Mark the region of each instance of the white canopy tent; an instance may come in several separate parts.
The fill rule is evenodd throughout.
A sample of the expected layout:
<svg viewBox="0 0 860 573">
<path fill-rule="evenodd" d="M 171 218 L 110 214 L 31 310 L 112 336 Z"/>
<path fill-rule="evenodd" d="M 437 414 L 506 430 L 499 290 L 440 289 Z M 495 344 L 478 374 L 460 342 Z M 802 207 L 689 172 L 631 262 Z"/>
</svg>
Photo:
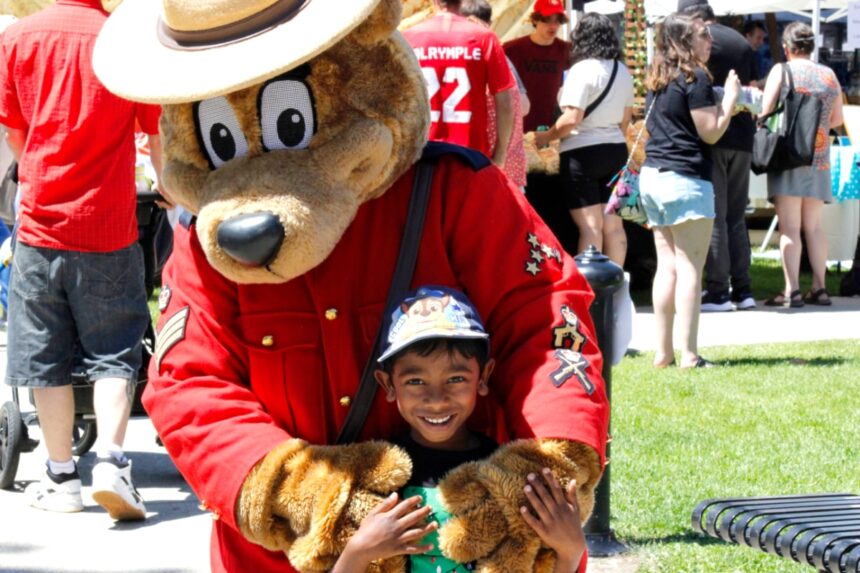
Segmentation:
<svg viewBox="0 0 860 573">
<path fill-rule="evenodd" d="M 846 16 L 848 0 L 821 0 L 817 2 L 813 0 L 708 0 L 717 16 L 733 14 L 737 15 L 773 12 L 788 12 L 809 17 L 816 8 L 835 11 L 827 17 L 826 21 L 832 21 Z M 596 0 L 585 4 L 585 11 L 609 14 L 623 12 L 625 5 L 624 0 Z M 645 0 L 646 13 L 651 19 L 667 15 L 675 10 L 677 6 L 677 0 Z M 568 6 L 571 11 L 571 0 L 567 0 Z"/>
<path fill-rule="evenodd" d="M 848 0 L 707 0 L 717 16 L 753 14 L 772 12 L 787 12 L 810 19 L 816 38 L 820 37 L 820 22 L 832 22 L 845 17 L 848 11 Z M 645 10 L 649 21 L 661 17 L 675 11 L 677 7 L 677 0 L 645 0 Z M 597 0 L 585 4 L 585 10 L 609 14 L 623 12 L 625 5 L 624 0 Z M 573 15 L 572 0 L 566 0 L 569 11 Z M 822 10 L 833 10 L 822 20 Z"/>
</svg>

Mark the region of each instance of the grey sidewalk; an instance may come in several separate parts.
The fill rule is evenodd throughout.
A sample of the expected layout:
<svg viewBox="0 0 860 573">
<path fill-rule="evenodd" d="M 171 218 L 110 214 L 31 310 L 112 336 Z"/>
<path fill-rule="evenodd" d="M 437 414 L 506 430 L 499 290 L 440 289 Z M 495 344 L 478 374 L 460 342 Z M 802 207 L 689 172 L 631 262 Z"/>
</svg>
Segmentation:
<svg viewBox="0 0 860 573">
<path fill-rule="evenodd" d="M 147 505 L 147 520 L 143 522 L 115 523 L 90 497 L 91 470 L 95 455 L 89 452 L 78 461 L 84 487 L 84 512 L 76 514 L 56 514 L 33 509 L 24 501 L 23 488 L 43 474 L 46 455 L 42 445 L 34 452 L 21 455 L 14 490 L 0 490 L 0 573 L 25 572 L 120 572 L 147 573 L 151 572 L 194 573 L 209 571 L 208 562 L 210 516 L 198 508 L 199 502 L 189 488 L 164 449 L 155 443 L 156 433 L 148 418 L 135 418 L 130 421 L 125 447 L 134 465 L 134 481 Z M 6 375 L 6 332 L 0 333 L 0 375 Z M 0 382 L 0 403 L 12 400 L 12 389 Z M 33 411 L 26 392 L 20 392 L 21 410 Z M 31 437 L 39 437 L 39 427 L 30 427 Z"/>
<path fill-rule="evenodd" d="M 23 572 L 106 572 L 110 571 L 194 573 L 208 571 L 210 517 L 198 508 L 198 502 L 163 449 L 155 444 L 155 431 L 147 418 L 131 420 L 126 444 L 128 453 L 135 463 L 135 481 L 147 504 L 149 518 L 143 523 L 116 524 L 88 498 L 90 489 L 84 487 L 85 511 L 80 514 L 52 514 L 27 507 L 22 494 L 23 486 L 41 476 L 45 455 L 41 449 L 21 456 L 15 490 L 0 490 L 0 573 Z M 752 311 L 703 314 L 700 327 L 701 347 L 781 342 L 841 339 L 860 339 L 860 298 L 846 299 L 836 297 L 832 307 L 807 307 L 796 310 L 761 308 Z M 635 319 L 632 347 L 641 350 L 653 349 L 653 314 L 649 308 L 639 308 Z M 628 564 L 610 560 L 593 559 L 592 572 L 632 570 L 636 560 Z M 88 486 L 93 457 L 92 452 L 81 459 L 82 477 Z M 0 376 L 6 371 L 5 332 L 0 332 Z M 11 399 L 11 389 L 0 383 L 0 403 Z M 26 410 L 31 410 L 26 394 L 21 394 Z"/>
<path fill-rule="evenodd" d="M 717 346 L 831 340 L 860 339 L 860 297 L 846 298 L 833 296 L 833 305 L 829 307 L 807 305 L 798 309 L 766 307 L 759 300 L 757 309 L 742 311 L 702 313 L 699 328 L 699 346 L 703 348 Z M 649 307 L 638 308 L 634 319 L 633 338 L 629 347 L 639 350 L 655 350 L 653 309 Z"/>
</svg>

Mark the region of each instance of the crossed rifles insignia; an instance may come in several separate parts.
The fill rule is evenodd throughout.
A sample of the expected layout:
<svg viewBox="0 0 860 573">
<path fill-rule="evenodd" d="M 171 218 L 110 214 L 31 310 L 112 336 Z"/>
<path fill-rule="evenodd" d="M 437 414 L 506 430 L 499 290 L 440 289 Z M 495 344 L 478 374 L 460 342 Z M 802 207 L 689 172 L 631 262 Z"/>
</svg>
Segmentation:
<svg viewBox="0 0 860 573">
<path fill-rule="evenodd" d="M 566 305 L 562 305 L 561 312 L 563 323 L 553 328 L 553 346 L 556 350 L 554 354 L 559 363 L 559 368 L 552 372 L 550 376 L 553 386 L 560 387 L 570 378 L 575 376 L 589 396 L 594 392 L 595 388 L 587 375 L 588 362 L 581 352 L 587 338 L 579 331 L 579 320 L 575 313 Z"/>
</svg>

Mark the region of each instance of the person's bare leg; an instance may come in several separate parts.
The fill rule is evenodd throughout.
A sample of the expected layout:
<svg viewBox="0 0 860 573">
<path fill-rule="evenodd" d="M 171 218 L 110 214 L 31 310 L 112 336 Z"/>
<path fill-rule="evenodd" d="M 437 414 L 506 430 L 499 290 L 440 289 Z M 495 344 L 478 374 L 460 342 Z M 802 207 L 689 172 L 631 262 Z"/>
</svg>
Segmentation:
<svg viewBox="0 0 860 573">
<path fill-rule="evenodd" d="M 675 302 L 681 349 L 680 367 L 690 367 L 695 365 L 699 358 L 698 351 L 698 329 L 700 313 L 703 268 L 708 251 L 713 227 L 713 219 L 696 219 L 679 224 L 672 227 L 675 248 L 676 280 Z"/>
<path fill-rule="evenodd" d="M 104 443 L 109 442 L 118 446 L 123 445 L 131 407 L 131 402 L 128 390 L 128 380 L 121 378 L 104 378 L 96 381 L 94 385 L 94 408 L 96 416 L 99 440 Z"/>
<path fill-rule="evenodd" d="M 785 282 L 784 295 L 787 302 L 791 293 L 799 288 L 799 270 L 802 251 L 802 245 L 800 240 L 802 199 L 798 197 L 782 196 L 775 196 L 775 207 L 779 222 L 780 240 L 780 246 Z"/>
<path fill-rule="evenodd" d="M 603 218 L 603 236 L 604 254 L 617 264 L 623 267 L 626 258 L 627 246 L 627 239 L 623 224 L 623 220 L 616 215 L 608 215 L 604 213 L 606 205 L 604 203 L 601 207 L 601 211 Z"/>
<path fill-rule="evenodd" d="M 652 291 L 656 331 L 656 340 L 657 346 L 653 364 L 656 367 L 664 367 L 671 363 L 674 358 L 673 341 L 673 327 L 675 312 L 675 293 L 676 285 L 675 248 L 671 228 L 658 226 L 654 228 L 654 236 L 657 255 L 657 267 L 653 282 Z"/>
<path fill-rule="evenodd" d="M 35 388 L 33 392 L 39 422 L 49 459 L 58 463 L 66 462 L 72 460 L 72 434 L 74 423 L 74 395 L 71 385 L 57 387 L 43 388 Z"/>
<path fill-rule="evenodd" d="M 583 252 L 589 245 L 593 245 L 600 251 L 604 252 L 603 235 L 603 215 L 599 204 L 577 209 L 571 209 L 570 214 L 579 231 L 578 250 L 579 253 Z"/>
<path fill-rule="evenodd" d="M 807 252 L 813 275 L 811 288 L 813 292 L 820 289 L 825 288 L 826 260 L 828 251 L 827 238 L 822 225 L 823 201 L 816 199 L 806 198 L 802 200 L 801 213 L 801 223 L 807 247 Z"/>
</svg>

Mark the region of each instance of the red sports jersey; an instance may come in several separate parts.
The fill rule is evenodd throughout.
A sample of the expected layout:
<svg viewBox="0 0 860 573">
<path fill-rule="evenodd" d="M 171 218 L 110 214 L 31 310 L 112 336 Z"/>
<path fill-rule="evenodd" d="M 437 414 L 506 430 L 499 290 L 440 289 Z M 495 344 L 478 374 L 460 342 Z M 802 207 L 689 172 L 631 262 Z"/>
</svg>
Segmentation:
<svg viewBox="0 0 860 573">
<path fill-rule="evenodd" d="M 493 32 L 460 16 L 444 12 L 405 31 L 404 36 L 413 47 L 426 81 L 430 97 L 431 117 L 430 139 L 467 146 L 489 155 L 491 146 L 487 133 L 487 89 L 492 95 L 515 87 L 515 81 L 508 67 L 500 42 Z"/>
</svg>

